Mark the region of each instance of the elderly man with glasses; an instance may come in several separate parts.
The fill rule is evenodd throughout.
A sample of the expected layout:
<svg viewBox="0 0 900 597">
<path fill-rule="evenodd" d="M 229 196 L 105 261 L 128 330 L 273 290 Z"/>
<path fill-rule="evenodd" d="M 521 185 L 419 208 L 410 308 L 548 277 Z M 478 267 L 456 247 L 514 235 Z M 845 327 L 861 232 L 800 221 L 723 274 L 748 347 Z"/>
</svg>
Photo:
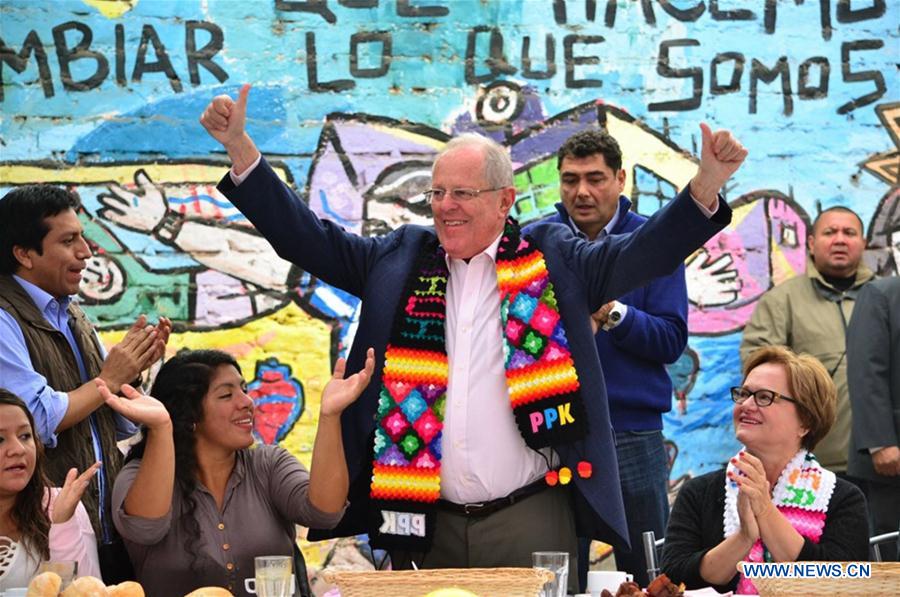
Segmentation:
<svg viewBox="0 0 900 597">
<path fill-rule="evenodd" d="M 243 87 L 237 100 L 216 96 L 202 115 L 201 124 L 227 149 L 233 168 L 218 186 L 282 255 L 315 276 L 362 299 L 362 312 L 347 367 L 360 367 L 366 347 L 374 347 L 379 363 L 368 390 L 342 415 L 345 451 L 351 481 L 350 508 L 331 536 L 368 532 L 373 545 L 391 549 L 395 567 L 530 566 L 533 550 L 568 551 L 575 561 L 576 531 L 591 538 L 607 527 L 627 538 L 603 379 L 590 325 L 590 315 L 609 300 L 673 269 L 730 220 L 730 209 L 716 194 L 745 159 L 747 151 L 726 131 L 713 132 L 703 124 L 703 152 L 698 174 L 681 194 L 636 232 L 597 243 L 584 243 L 563 226 L 545 225 L 524 234 L 508 213 L 515 200 L 512 166 L 506 150 L 486 138 L 466 134 L 448 143 L 434 162 L 430 192 L 434 227 L 403 226 L 382 237 L 360 238 L 316 217 L 272 171 L 244 130 L 249 85 Z"/>
</svg>

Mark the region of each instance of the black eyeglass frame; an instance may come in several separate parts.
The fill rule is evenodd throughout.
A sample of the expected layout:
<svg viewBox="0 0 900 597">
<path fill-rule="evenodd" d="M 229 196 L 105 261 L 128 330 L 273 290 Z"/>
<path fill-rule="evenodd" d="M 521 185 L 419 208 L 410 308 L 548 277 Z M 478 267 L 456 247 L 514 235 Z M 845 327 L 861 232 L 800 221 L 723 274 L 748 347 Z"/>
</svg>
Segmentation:
<svg viewBox="0 0 900 597">
<path fill-rule="evenodd" d="M 793 398 L 783 395 L 770 389 L 762 388 L 752 392 L 741 386 L 736 386 L 729 389 L 732 401 L 737 404 L 742 404 L 748 399 L 752 398 L 758 407 L 764 408 L 773 404 L 776 399 L 781 399 L 799 405 L 798 401 Z M 771 398 L 767 401 L 762 402 L 758 396 L 759 392 L 765 392 L 771 394 Z M 747 395 L 742 396 L 743 392 Z"/>
</svg>

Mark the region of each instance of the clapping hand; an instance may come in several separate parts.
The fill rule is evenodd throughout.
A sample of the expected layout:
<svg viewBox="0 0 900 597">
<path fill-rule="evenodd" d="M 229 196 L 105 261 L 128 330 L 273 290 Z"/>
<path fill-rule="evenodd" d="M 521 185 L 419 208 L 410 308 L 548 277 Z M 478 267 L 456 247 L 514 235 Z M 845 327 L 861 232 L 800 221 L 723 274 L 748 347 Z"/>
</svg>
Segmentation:
<svg viewBox="0 0 900 597">
<path fill-rule="evenodd" d="M 63 524 L 71 519 L 82 496 L 94 476 L 99 470 L 101 463 L 96 462 L 79 475 L 76 468 L 72 468 L 68 471 L 64 484 L 53 502 L 51 520 L 52 524 Z"/>
<path fill-rule="evenodd" d="M 740 493 L 739 498 L 744 495 L 753 517 L 757 519 L 767 514 L 775 507 L 771 499 L 770 488 L 762 462 L 757 458 L 743 449 L 731 462 L 743 475 L 729 473 L 729 478 L 736 482 Z"/>
<path fill-rule="evenodd" d="M 165 317 L 160 317 L 156 326 L 157 336 L 154 346 L 154 350 L 145 369 L 160 359 L 165 355 L 165 348 L 171 333 L 172 327 L 171 320 Z"/>
<path fill-rule="evenodd" d="M 111 348 L 103 364 L 99 376 L 113 392 L 118 392 L 121 386 L 130 382 L 164 355 L 166 346 L 172 327 L 171 321 L 162 316 L 156 326 L 148 325 L 146 315 L 140 315 L 121 341 Z"/>
<path fill-rule="evenodd" d="M 324 417 L 339 416 L 345 408 L 355 401 L 367 386 L 373 373 L 375 364 L 374 349 L 368 348 L 364 369 L 344 379 L 346 364 L 345 359 L 339 358 L 334 368 L 333 376 L 324 388 L 321 401 L 320 416 Z"/>
<path fill-rule="evenodd" d="M 749 542 L 754 543 L 760 536 L 759 527 L 746 493 L 739 491 L 738 498 L 738 513 L 740 521 L 740 532 Z"/>
<path fill-rule="evenodd" d="M 127 385 L 123 385 L 121 390 L 125 397 L 114 395 L 102 380 L 98 379 L 95 382 L 107 405 L 126 418 L 137 423 L 144 425 L 151 430 L 163 428 L 171 424 L 171 417 L 163 404 L 151 396 L 142 393 Z"/>
</svg>

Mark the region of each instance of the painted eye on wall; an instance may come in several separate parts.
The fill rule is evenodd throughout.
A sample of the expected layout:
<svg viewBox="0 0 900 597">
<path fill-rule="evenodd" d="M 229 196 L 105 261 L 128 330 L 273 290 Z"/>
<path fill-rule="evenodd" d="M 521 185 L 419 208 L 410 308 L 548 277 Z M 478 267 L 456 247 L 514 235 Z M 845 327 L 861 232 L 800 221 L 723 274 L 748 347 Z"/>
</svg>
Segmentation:
<svg viewBox="0 0 900 597">
<path fill-rule="evenodd" d="M 521 111 L 524 103 L 524 99 L 519 86 L 513 83 L 502 81 L 485 87 L 476 104 L 475 111 L 476 119 L 482 123 L 497 124 L 503 124 L 515 119 Z"/>
<path fill-rule="evenodd" d="M 430 188 L 431 180 L 431 162 L 422 160 L 411 160 L 392 165 L 385 169 L 364 196 L 365 202 L 365 210 L 363 232 L 366 236 L 385 234 L 404 224 L 431 225 L 430 208 L 423 192 Z"/>
</svg>

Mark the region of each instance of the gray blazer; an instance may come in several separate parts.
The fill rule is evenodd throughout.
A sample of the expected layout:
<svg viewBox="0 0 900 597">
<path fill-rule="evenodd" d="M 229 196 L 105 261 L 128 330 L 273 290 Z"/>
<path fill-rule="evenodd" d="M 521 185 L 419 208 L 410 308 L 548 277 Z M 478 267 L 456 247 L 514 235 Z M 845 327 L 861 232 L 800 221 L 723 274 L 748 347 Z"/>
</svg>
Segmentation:
<svg viewBox="0 0 900 597">
<path fill-rule="evenodd" d="M 875 280 L 864 286 L 858 297 L 847 335 L 848 380 L 852 414 L 852 431 L 847 473 L 862 478 L 900 486 L 900 476 L 891 477 L 878 475 L 874 470 L 869 452 L 870 447 L 900 445 L 900 278 L 893 277 Z"/>
</svg>

